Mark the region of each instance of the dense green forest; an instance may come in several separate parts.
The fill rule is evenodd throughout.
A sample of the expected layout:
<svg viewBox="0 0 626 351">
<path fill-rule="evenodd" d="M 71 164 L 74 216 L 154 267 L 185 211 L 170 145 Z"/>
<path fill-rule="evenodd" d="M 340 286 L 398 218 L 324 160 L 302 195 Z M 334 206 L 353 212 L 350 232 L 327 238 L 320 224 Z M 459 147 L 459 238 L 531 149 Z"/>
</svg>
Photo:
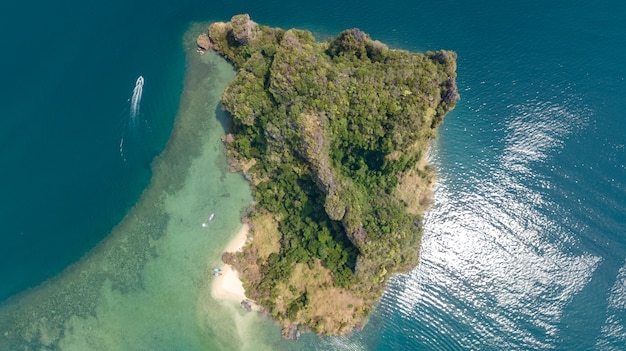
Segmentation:
<svg viewBox="0 0 626 351">
<path fill-rule="evenodd" d="M 249 215 L 254 240 L 239 254 L 225 255 L 224 260 L 234 265 L 242 276 L 247 295 L 263 306 L 283 326 L 304 325 L 321 334 L 344 333 L 363 323 L 389 277 L 395 273 L 408 271 L 417 264 L 422 230 L 422 214 L 430 203 L 434 172 L 425 162 L 425 154 L 439 124 L 458 99 L 456 84 L 456 54 L 451 51 L 419 53 L 391 49 L 357 29 L 350 29 L 325 42 L 317 42 L 310 32 L 296 29 L 286 30 L 257 25 L 246 15 L 237 15 L 226 23 L 213 23 L 197 41 L 206 49 L 213 49 L 230 61 L 238 71 L 236 77 L 223 94 L 222 105 L 232 116 L 231 134 L 224 138 L 231 164 L 251 181 L 255 202 Z"/>
</svg>

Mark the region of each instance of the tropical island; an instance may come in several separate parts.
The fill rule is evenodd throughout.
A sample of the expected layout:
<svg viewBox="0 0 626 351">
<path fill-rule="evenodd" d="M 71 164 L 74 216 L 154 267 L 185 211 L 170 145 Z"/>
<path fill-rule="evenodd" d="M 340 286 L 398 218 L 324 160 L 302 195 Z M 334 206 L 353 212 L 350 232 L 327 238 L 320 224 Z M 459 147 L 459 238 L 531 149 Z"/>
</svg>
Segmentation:
<svg viewBox="0 0 626 351">
<path fill-rule="evenodd" d="M 238 73 L 222 95 L 222 107 L 232 115 L 230 134 L 223 137 L 231 167 L 243 173 L 250 182 L 254 197 L 246 221 L 250 227 L 250 241 L 240 252 L 223 254 L 223 261 L 238 271 L 247 296 L 263 307 L 282 326 L 286 337 L 302 326 L 322 335 L 341 334 L 362 326 L 389 278 L 396 273 L 408 271 L 417 266 L 422 232 L 423 213 L 431 203 L 435 172 L 426 162 L 428 147 L 446 113 L 453 109 L 459 97 L 456 84 L 456 52 L 442 50 L 424 54 L 392 49 L 357 29 L 348 29 L 326 42 L 318 42 L 309 31 L 266 27 L 251 21 L 249 15 L 236 15 L 227 23 L 214 23 L 197 40 L 199 51 L 214 50 L 232 63 Z"/>
</svg>

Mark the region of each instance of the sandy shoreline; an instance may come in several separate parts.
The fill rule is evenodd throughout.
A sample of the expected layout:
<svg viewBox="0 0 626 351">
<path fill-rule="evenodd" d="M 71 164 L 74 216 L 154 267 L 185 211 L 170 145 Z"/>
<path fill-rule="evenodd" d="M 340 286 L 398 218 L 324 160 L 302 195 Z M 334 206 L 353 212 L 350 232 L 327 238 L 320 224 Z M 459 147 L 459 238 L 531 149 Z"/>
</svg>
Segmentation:
<svg viewBox="0 0 626 351">
<path fill-rule="evenodd" d="M 238 276 L 238 274 L 230 265 L 224 264 L 220 276 L 215 277 L 212 287 L 212 294 L 213 298 L 218 299 L 233 300 L 239 302 L 247 299 L 242 283 Z M 248 225 L 244 224 L 237 235 L 226 247 L 225 252 L 235 252 L 241 250 L 246 242 L 249 229 Z"/>
</svg>

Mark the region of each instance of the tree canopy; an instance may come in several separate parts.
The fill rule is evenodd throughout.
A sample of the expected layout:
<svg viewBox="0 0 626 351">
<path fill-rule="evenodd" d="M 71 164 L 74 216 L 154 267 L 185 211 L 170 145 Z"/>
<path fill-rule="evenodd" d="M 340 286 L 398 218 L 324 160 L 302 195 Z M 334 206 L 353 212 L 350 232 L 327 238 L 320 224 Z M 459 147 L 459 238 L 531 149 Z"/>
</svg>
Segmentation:
<svg viewBox="0 0 626 351">
<path fill-rule="evenodd" d="M 295 29 L 286 30 L 257 25 L 246 15 L 237 15 L 229 23 L 212 23 L 208 33 L 212 48 L 232 62 L 238 73 L 222 95 L 222 105 L 232 116 L 231 134 L 226 145 L 229 158 L 252 182 L 255 204 L 250 214 L 254 234 L 256 218 L 271 218 L 278 232 L 280 248 L 266 257 L 257 254 L 263 250 L 254 241 L 238 255 L 229 255 L 228 259 L 242 274 L 247 294 L 269 310 L 273 317 L 284 325 L 303 324 L 320 333 L 336 334 L 345 332 L 362 322 L 381 293 L 385 283 L 392 274 L 409 270 L 417 264 L 423 211 L 429 204 L 435 171 L 423 162 L 429 143 L 446 113 L 453 109 L 458 98 L 456 83 L 456 53 L 442 50 L 423 54 L 391 49 L 357 29 L 350 29 L 325 42 L 317 42 L 311 32 Z M 321 313 L 319 300 L 329 297 L 337 302 L 339 314 Z M 309 276 L 330 277 L 318 281 Z M 299 281 L 308 276 L 308 283 Z"/>
</svg>

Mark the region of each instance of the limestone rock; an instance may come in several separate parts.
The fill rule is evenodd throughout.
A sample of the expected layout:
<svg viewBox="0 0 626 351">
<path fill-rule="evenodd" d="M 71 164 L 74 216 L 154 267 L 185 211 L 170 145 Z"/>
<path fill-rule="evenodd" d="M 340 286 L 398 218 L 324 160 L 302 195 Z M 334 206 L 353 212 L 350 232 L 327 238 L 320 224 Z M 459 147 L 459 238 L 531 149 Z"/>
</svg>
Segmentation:
<svg viewBox="0 0 626 351">
<path fill-rule="evenodd" d="M 230 144 L 234 142 L 234 138 L 233 134 L 229 133 L 227 134 L 222 136 L 221 139 L 223 143 Z"/>
<path fill-rule="evenodd" d="M 199 51 L 202 55 L 203 54 L 212 47 L 211 42 L 207 34 L 205 33 L 198 36 L 197 41 L 198 53 Z"/>
<path fill-rule="evenodd" d="M 258 29 L 258 24 L 251 20 L 249 14 L 244 14 L 238 15 L 232 17 L 230 22 L 232 25 L 233 35 L 236 41 L 241 44 L 245 45 L 251 40 L 255 39 L 257 35 Z"/>
</svg>

